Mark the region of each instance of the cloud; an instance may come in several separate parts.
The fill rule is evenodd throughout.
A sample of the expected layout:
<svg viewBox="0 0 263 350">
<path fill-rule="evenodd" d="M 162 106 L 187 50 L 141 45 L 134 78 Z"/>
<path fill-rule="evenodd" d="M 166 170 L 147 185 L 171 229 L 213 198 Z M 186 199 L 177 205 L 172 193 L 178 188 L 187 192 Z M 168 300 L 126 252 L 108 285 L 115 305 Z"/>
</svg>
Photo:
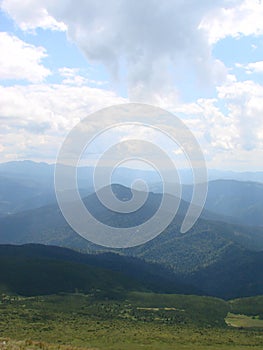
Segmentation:
<svg viewBox="0 0 263 350">
<path fill-rule="evenodd" d="M 0 109 L 0 118 L 1 128 L 0 133 L 1 145 L 0 156 L 1 161 L 12 159 L 30 159 L 50 161 L 54 162 L 59 148 L 68 131 L 81 119 L 93 112 L 103 107 L 127 102 L 127 100 L 119 97 L 111 91 L 90 87 L 85 85 L 77 86 L 66 84 L 32 84 L 27 86 L 0 87 L 1 102 Z M 209 167 L 231 168 L 240 161 L 241 166 L 247 166 L 248 158 L 251 167 L 258 168 L 258 162 L 263 156 L 263 87 L 252 81 L 239 82 L 231 75 L 225 84 L 218 87 L 218 94 L 216 98 L 210 99 L 202 98 L 188 104 L 175 104 L 171 111 L 180 115 L 199 141 L 206 157 Z M 161 139 L 156 139 L 156 135 L 140 134 L 142 138 L 166 145 Z M 104 141 L 94 150 L 98 152 L 103 151 L 105 145 Z M 138 134 L 138 130 L 127 130 L 127 136 Z M 121 137 L 125 139 L 125 135 L 113 135 L 115 141 Z M 221 104 L 224 104 L 224 114 L 222 111 Z M 181 157 L 175 153 L 176 158 Z"/>
<path fill-rule="evenodd" d="M 0 158 L 2 162 L 8 159 L 17 159 L 54 160 L 65 136 L 78 121 L 91 113 L 104 107 L 126 102 L 126 100 L 109 91 L 90 87 L 86 85 L 78 86 L 74 86 L 66 84 L 31 84 L 27 85 L 18 85 L 10 87 L 0 86 L 0 94 L 1 98 L 0 111 L 0 121 L 1 125 L 0 134 L 1 143 Z"/>
<path fill-rule="evenodd" d="M 11 79 L 18 80 L 27 80 L 31 82 L 36 83 L 43 81 L 51 72 L 41 64 L 42 59 L 47 56 L 45 49 L 42 47 L 38 47 L 29 44 L 21 40 L 15 36 L 9 34 L 4 32 L 0 32 L 0 79 L 5 80 Z"/>
<path fill-rule="evenodd" d="M 238 140 L 236 147 L 249 151 L 251 150 L 262 149 L 263 143 L 262 139 L 263 127 L 263 86 L 250 80 L 240 82 L 236 81 L 218 88 L 218 94 L 219 98 L 226 100 L 227 107 L 229 111 L 228 118 L 231 118 L 238 131 Z"/>
<path fill-rule="evenodd" d="M 207 38 L 207 33 L 199 27 L 201 21 L 208 12 L 225 2 L 221 0 L 212 1 L 208 0 L 201 2 L 197 0 L 181 1 L 183 0 L 161 2 L 154 0 L 137 1 L 123 0 L 118 1 L 110 0 L 102 4 L 95 0 L 73 2 L 75 1 L 52 1 L 28 0 L 26 10 L 24 3 L 17 0 L 4 0 L 3 7 L 22 28 L 47 27 L 46 25 L 40 25 L 43 11 L 58 22 L 66 25 L 68 38 L 75 43 L 83 51 L 90 62 L 102 63 L 109 69 L 114 80 L 120 79 L 127 88 L 130 97 L 134 100 L 148 102 L 156 102 L 160 98 L 170 95 L 177 100 L 178 92 L 174 87 L 177 80 L 183 70 L 188 71 L 200 81 L 211 84 L 220 83 L 227 73 L 223 63 L 213 58 L 211 48 Z"/>
<path fill-rule="evenodd" d="M 210 99 L 200 98 L 196 102 L 174 107 L 174 114 L 183 113 L 184 121 L 193 133 L 201 145 L 204 152 L 209 159 L 213 159 L 215 155 L 233 150 L 236 145 L 236 139 L 238 131 L 232 119 L 221 111 L 218 105 L 220 100 L 217 98 Z"/>
<path fill-rule="evenodd" d="M 37 1 L 24 1 L 22 5 L 20 0 L 11 0 L 13 1 L 6 0 L 2 0 L 0 5 L 2 10 L 8 14 L 17 24 L 22 30 L 29 31 L 38 28 L 48 29 L 62 31 L 66 31 L 67 27 L 63 22 L 56 21 L 48 12 L 46 8 Z"/>
<path fill-rule="evenodd" d="M 77 85 L 81 85 L 85 84 L 86 80 L 83 76 L 78 74 L 79 73 L 79 69 L 75 68 L 71 68 L 63 67 L 64 68 L 60 68 L 59 71 L 60 75 L 64 78 L 62 82 L 64 84 Z"/>
<path fill-rule="evenodd" d="M 186 123 L 193 132 L 199 141 L 210 163 L 215 165 L 215 161 L 219 163 L 219 159 L 222 161 L 221 166 L 224 164 L 223 159 L 230 161 L 234 164 L 246 160 L 246 167 L 248 163 L 258 169 L 259 161 L 263 156 L 263 86 L 250 80 L 239 82 L 231 75 L 225 84 L 217 87 L 218 94 L 216 99 L 198 99 L 195 103 L 187 104 L 174 108 L 180 113 L 184 113 Z"/>
<path fill-rule="evenodd" d="M 242 64 L 238 63 L 237 62 L 236 67 L 240 68 L 245 69 L 246 74 L 259 73 L 263 73 L 263 61 L 256 61 L 258 62 L 253 62 L 246 64 Z"/>
<path fill-rule="evenodd" d="M 252 35 L 257 36 L 263 34 L 262 18 L 263 16 L 263 3 L 259 0 L 235 0 L 231 1 L 225 1 L 225 5 L 220 8 L 215 8 L 205 15 L 199 27 L 207 31 L 209 38 L 209 42 L 212 44 L 229 36 L 236 38 L 242 36 L 247 36 Z"/>
<path fill-rule="evenodd" d="M 227 37 L 254 36 L 263 35 L 262 19 L 263 15 L 263 4 L 256 0 L 191 0 L 187 1 L 177 0 L 161 2 L 156 0 L 132 1 L 128 0 L 110 0 L 103 3 L 93 0 L 83 1 L 26 0 L 26 4 L 17 0 L 3 0 L 1 6 L 21 29 L 31 31 L 38 28 L 57 30 L 67 30 L 68 39 L 76 44 L 84 53 L 90 63 L 101 63 L 109 69 L 114 80 L 122 86 L 126 85 L 130 100 L 153 103 L 180 115 L 197 137 L 211 165 L 227 165 L 227 159 L 234 164 L 239 160 L 246 164 L 251 160 L 256 166 L 263 150 L 263 96 L 262 85 L 256 83 L 251 80 L 239 81 L 232 75 L 227 75 L 225 64 L 213 56 L 213 49 L 217 42 Z M 1 100 L 0 113 L 2 129 L 1 152 L 6 159 L 9 155 L 36 154 L 53 158 L 58 146 L 66 132 L 82 118 L 91 112 L 105 106 L 128 101 L 105 89 L 99 89 L 91 86 L 101 86 L 105 82 L 90 81 L 80 70 L 64 67 L 58 71 L 63 79 L 61 84 L 40 84 L 50 72 L 44 66 L 42 62 L 47 54 L 43 48 L 30 45 L 11 35 L 2 32 L 5 41 L 0 52 L 10 52 L 0 58 L 0 79 L 26 79 L 35 84 L 0 88 Z M 180 103 L 180 90 L 175 87 L 186 81 L 190 90 L 194 90 L 194 80 L 206 86 L 217 87 L 212 94 L 213 98 L 199 98 L 188 103 Z M 244 70 L 248 74 L 263 72 L 262 61 L 236 65 Z"/>
<path fill-rule="evenodd" d="M 59 68 L 59 73 L 63 79 L 62 83 L 65 84 L 81 86 L 81 85 L 104 86 L 108 84 L 108 82 L 107 81 L 103 81 L 91 79 L 89 78 L 84 74 L 78 68 L 74 68 L 62 67 L 63 68 Z"/>
<path fill-rule="evenodd" d="M 107 67 L 112 75 L 112 79 L 126 86 L 129 96 L 132 100 L 159 104 L 168 97 L 177 103 L 181 94 L 175 87 L 178 81 L 191 81 L 196 80 L 201 85 L 210 87 L 222 84 L 226 78 L 227 70 L 221 61 L 213 57 L 212 48 L 213 44 L 228 36 L 237 38 L 241 35 L 262 35 L 263 4 L 257 0 L 206 0 L 202 1 L 196 0 L 183 1 L 179 0 L 161 2 L 154 0 L 135 1 L 125 0 L 111 0 L 104 2 L 103 6 L 96 0 L 82 1 L 53 1 L 27 0 L 27 4 L 18 0 L 2 0 L 2 9 L 7 12 L 23 30 L 34 29 L 40 27 L 46 29 L 67 29 L 68 38 L 72 41 L 83 51 L 90 62 L 101 63 Z M 182 72 L 186 72 L 184 77 Z M 81 79 L 77 78 L 79 83 Z"/>
<path fill-rule="evenodd" d="M 196 137 L 201 146 L 206 158 L 208 166 L 212 168 L 238 169 L 243 171 L 247 170 L 248 164 L 251 169 L 259 170 L 261 166 L 261 160 L 263 156 L 263 86 L 251 80 L 242 81 L 238 81 L 234 75 L 229 75 L 225 83 L 217 86 L 217 94 L 215 98 L 200 98 L 193 102 L 181 104 L 175 104 L 170 110 L 176 115 L 180 116 Z"/>
</svg>

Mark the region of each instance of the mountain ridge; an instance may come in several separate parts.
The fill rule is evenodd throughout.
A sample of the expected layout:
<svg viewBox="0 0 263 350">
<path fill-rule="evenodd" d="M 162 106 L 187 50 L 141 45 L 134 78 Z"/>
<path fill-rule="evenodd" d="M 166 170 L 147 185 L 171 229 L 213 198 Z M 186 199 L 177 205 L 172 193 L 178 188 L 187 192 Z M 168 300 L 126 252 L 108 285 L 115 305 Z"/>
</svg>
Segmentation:
<svg viewBox="0 0 263 350">
<path fill-rule="evenodd" d="M 24 245 L 0 245 L 0 290 L 7 291 L 24 295 L 32 295 L 51 294 L 61 292 L 73 292 L 77 289 L 87 293 L 99 289 L 109 293 L 114 290 L 119 290 L 124 292 L 129 290 L 163 292 L 167 293 L 202 294 L 199 290 L 187 284 L 181 282 L 172 270 L 156 264 L 147 263 L 141 259 L 119 255 L 115 253 L 85 254 L 66 248 L 36 244 L 28 244 Z"/>
</svg>

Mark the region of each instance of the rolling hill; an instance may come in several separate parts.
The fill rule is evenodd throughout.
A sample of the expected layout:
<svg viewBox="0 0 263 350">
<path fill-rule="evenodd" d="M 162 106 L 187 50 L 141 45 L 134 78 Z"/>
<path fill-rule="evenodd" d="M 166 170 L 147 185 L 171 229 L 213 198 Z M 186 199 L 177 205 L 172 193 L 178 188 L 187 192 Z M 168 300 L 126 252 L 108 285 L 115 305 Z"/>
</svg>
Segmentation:
<svg viewBox="0 0 263 350">
<path fill-rule="evenodd" d="M 255 182 L 245 182 L 233 180 L 217 180 L 215 181 L 210 181 L 208 185 L 208 193 L 205 205 L 205 209 L 211 212 L 227 217 L 227 216 L 233 219 L 238 223 L 244 225 L 263 226 L 263 184 Z M 191 186 L 185 186 L 183 190 L 184 191 L 183 198 L 188 202 L 191 198 L 191 193 L 192 191 Z"/>
<path fill-rule="evenodd" d="M 209 182 L 208 194 L 205 209 L 209 212 L 221 217 L 222 221 L 244 225 L 259 226 L 263 226 L 263 186 L 262 173 L 248 173 L 222 172 L 213 170 L 209 170 Z M 54 190 L 54 164 L 38 163 L 30 161 L 14 161 L 16 162 L 0 163 L 0 217 L 4 215 L 41 207 L 45 205 L 55 204 L 56 200 Z M 128 187 L 131 185 L 134 180 L 140 178 L 147 182 L 151 191 L 159 194 L 162 190 L 162 185 L 159 178 L 154 171 L 131 169 L 123 167 L 119 167 L 113 172 L 112 183 L 118 183 Z M 79 189 L 83 198 L 94 192 L 93 185 L 93 167 L 80 167 L 77 172 Z M 180 174 L 183 184 L 182 188 L 183 192 L 183 198 L 186 202 L 190 202 L 192 194 L 192 186 L 186 184 L 189 183 L 189 171 L 181 170 Z M 173 179 L 172 172 L 168 177 Z"/>
<path fill-rule="evenodd" d="M 263 265 L 262 256 L 257 251 L 263 250 L 263 228 L 258 228 L 229 224 L 216 220 L 219 216 L 215 216 L 213 221 L 209 212 L 204 212 L 203 217 L 199 219 L 193 228 L 185 234 L 180 233 L 180 224 L 188 204 L 182 201 L 178 215 L 164 232 L 154 239 L 141 246 L 121 250 L 117 250 L 123 254 L 139 257 L 148 261 L 162 264 L 181 276 L 188 283 L 193 283 L 195 287 L 207 293 L 224 297 L 236 297 L 253 293 L 253 288 L 248 289 L 247 285 L 252 283 L 251 276 L 251 270 L 257 268 L 261 269 Z M 106 248 L 94 245 L 73 232 L 64 219 L 57 205 L 45 207 L 8 216 L 0 220 L 0 243 L 7 244 L 39 243 L 56 245 L 81 250 L 85 252 L 106 251 Z M 131 215 L 123 214 L 117 214 L 101 206 L 95 194 L 86 197 L 84 201 L 93 214 L 108 224 L 120 227 L 137 224 L 151 216 L 155 211 L 161 198 L 159 194 L 150 194 L 149 199 L 141 209 Z M 119 198 L 130 196 L 130 190 L 117 184 L 113 189 Z M 258 293 L 263 293 L 263 284 L 259 281 L 255 288 Z M 231 276 L 231 283 L 224 285 L 224 279 L 227 275 Z M 250 269 L 243 269 L 248 261 Z M 236 283 L 240 284 L 240 290 L 236 288 Z M 220 278 L 213 278 L 220 272 Z M 241 260 L 244 264 L 236 264 Z M 234 261 L 228 260 L 230 256 Z"/>
<path fill-rule="evenodd" d="M 129 290 L 162 292 L 167 293 L 202 294 L 199 290 L 181 282 L 174 272 L 160 265 L 156 264 L 147 263 L 141 259 L 129 257 L 111 253 L 93 254 L 84 254 L 65 248 L 50 246 L 30 244 L 18 246 L 8 245 L 0 245 L 0 291 L 25 295 L 34 295 L 51 294 L 61 292 L 93 292 L 100 291 L 107 295 L 119 292 L 124 294 Z"/>
</svg>

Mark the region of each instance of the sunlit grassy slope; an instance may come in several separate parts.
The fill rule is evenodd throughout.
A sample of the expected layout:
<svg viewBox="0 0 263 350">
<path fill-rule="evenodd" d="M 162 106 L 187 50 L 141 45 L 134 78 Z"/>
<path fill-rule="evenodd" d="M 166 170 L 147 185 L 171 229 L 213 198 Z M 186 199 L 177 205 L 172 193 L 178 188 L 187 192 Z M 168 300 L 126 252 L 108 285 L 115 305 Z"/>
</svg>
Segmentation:
<svg viewBox="0 0 263 350">
<path fill-rule="evenodd" d="M 67 350 L 73 347 L 92 348 L 106 350 L 136 350 L 140 349 L 153 350 L 194 350 L 205 349 L 210 350 L 263 349 L 263 333 L 259 330 L 236 329 L 225 325 L 224 320 L 230 308 L 228 303 L 219 299 L 193 296 L 175 295 L 159 295 L 151 293 L 136 293 L 132 292 L 127 295 L 127 300 L 108 300 L 97 295 L 68 294 L 32 297 L 28 298 L 3 296 L 0 306 L 0 338 L 16 339 L 0 345 L 1 349 L 65 349 L 60 345 L 68 345 Z"/>
</svg>

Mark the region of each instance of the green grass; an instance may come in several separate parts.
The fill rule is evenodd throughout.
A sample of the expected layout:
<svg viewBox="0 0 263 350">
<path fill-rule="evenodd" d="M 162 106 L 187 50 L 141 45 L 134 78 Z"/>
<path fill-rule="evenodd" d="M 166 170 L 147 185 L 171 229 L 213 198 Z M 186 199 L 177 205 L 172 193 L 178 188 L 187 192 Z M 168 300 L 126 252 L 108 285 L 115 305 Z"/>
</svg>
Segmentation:
<svg viewBox="0 0 263 350">
<path fill-rule="evenodd" d="M 226 318 L 226 321 L 228 325 L 235 327 L 254 328 L 262 328 L 263 331 L 263 320 L 259 319 L 258 316 L 251 316 L 236 314 L 229 313 Z"/>
<path fill-rule="evenodd" d="M 35 350 L 39 349 L 46 350 L 54 350 L 58 349 L 63 350 L 97 350 L 94 348 L 88 348 L 78 347 L 66 346 L 44 342 L 28 340 L 23 341 L 19 341 L 7 338 L 0 338 L 0 349 L 3 350 Z"/>
<path fill-rule="evenodd" d="M 50 349 L 59 349 L 63 345 L 67 345 L 69 349 L 73 347 L 92 348 L 103 350 L 136 350 L 140 349 L 151 350 L 234 350 L 263 349 L 263 333 L 259 330 L 234 329 L 211 321 L 213 318 L 216 322 L 225 318 L 227 310 L 227 303 L 218 299 L 192 296 L 168 295 L 162 295 L 143 293 L 130 293 L 125 301 L 99 300 L 91 296 L 79 294 L 66 294 L 26 298 L 18 297 L 5 297 L 0 305 L 0 338 L 8 338 L 23 342 L 16 349 L 31 349 L 25 346 L 25 341 L 44 343 L 43 347 L 39 348 L 49 349 L 47 343 L 51 343 Z M 199 317 L 193 317 L 198 309 Z M 3 348 L 0 343 L 0 349 L 12 349 L 7 347 Z M 34 342 L 32 349 L 37 348 Z"/>
<path fill-rule="evenodd" d="M 229 303 L 217 298 L 189 295 L 189 296 L 173 294 L 159 294 L 151 293 L 131 292 L 129 295 L 129 300 L 135 305 L 140 307 L 161 308 L 163 312 L 163 308 L 174 308 L 177 310 L 170 310 L 170 314 L 181 316 L 181 321 L 186 324 L 190 324 L 200 326 L 225 326 L 224 318 L 225 318 L 229 310 Z"/>
<path fill-rule="evenodd" d="M 229 302 L 231 312 L 237 314 L 244 314 L 250 316 L 255 316 L 262 315 L 262 320 L 263 318 L 263 296 L 254 296 L 256 297 L 251 297 L 235 299 L 230 301 Z"/>
</svg>

